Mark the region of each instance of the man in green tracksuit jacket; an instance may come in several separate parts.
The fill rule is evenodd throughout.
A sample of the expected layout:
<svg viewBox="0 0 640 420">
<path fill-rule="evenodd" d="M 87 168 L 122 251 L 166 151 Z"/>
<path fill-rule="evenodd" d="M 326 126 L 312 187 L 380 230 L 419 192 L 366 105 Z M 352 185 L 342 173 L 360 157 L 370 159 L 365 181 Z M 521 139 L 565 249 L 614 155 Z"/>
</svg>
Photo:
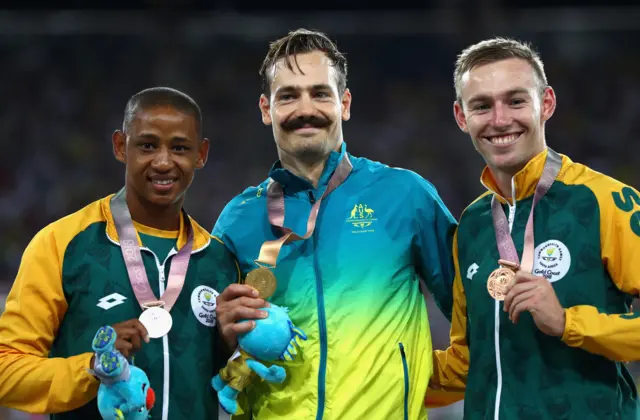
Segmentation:
<svg viewBox="0 0 640 420">
<path fill-rule="evenodd" d="M 87 371 L 92 367 L 92 340 L 102 325 L 113 325 L 118 333 L 116 347 L 127 356 L 135 354 L 134 364 L 146 372 L 157 397 L 151 415 L 156 420 L 210 420 L 218 417 L 217 399 L 209 381 L 223 363 L 215 315 L 215 300 L 217 293 L 238 280 L 237 264 L 222 242 L 181 211 L 186 191 L 193 180 L 195 170 L 205 165 L 209 142 L 202 137 L 200 108 L 187 95 L 169 88 L 152 88 L 133 95 L 127 106 L 123 131 L 117 130 L 112 139 L 117 159 L 126 164 L 125 188 L 117 197 L 125 198 L 138 239 L 145 271 L 153 294 L 159 299 L 172 283 L 171 273 L 178 253 L 187 243 L 187 222 L 191 224 L 193 240 L 184 284 L 170 312 L 174 324 L 168 334 L 144 343 L 145 329 L 138 320 L 142 310 L 132 287 L 123 256 L 120 236 L 114 220 L 114 194 L 104 197 L 42 229 L 32 240 L 25 251 L 21 265 L 0 320 L 0 405 L 27 412 L 53 414 L 53 419 L 99 419 L 96 397 L 99 381 Z"/>
<path fill-rule="evenodd" d="M 636 190 L 557 153 L 546 146 L 544 124 L 553 114 L 556 103 L 554 90 L 548 85 L 540 57 L 528 46 L 516 41 L 498 38 L 472 45 L 460 55 L 456 69 L 457 100 L 454 106 L 456 120 L 462 130 L 468 133 L 487 164 L 480 180 L 488 190 L 462 213 L 454 244 L 456 270 L 450 349 L 435 352 L 434 371 L 426 398 L 428 404 L 445 404 L 462 397 L 465 390 L 465 419 L 543 420 L 568 419 L 637 420 L 639 413 L 637 388 L 624 362 L 640 360 L 640 314 L 632 312 L 631 303 L 640 291 L 640 194 Z M 509 268 L 497 272 L 499 259 L 519 264 L 515 273 Z"/>
</svg>

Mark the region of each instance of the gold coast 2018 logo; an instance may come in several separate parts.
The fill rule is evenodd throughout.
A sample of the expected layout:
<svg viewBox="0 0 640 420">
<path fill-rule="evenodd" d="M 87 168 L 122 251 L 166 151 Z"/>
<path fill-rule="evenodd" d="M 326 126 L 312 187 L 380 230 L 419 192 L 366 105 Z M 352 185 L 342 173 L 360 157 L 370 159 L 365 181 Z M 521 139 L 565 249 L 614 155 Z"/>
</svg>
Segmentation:
<svg viewBox="0 0 640 420">
<path fill-rule="evenodd" d="M 212 288 L 204 285 L 200 285 L 194 289 L 191 296 L 191 305 L 194 314 L 200 323 L 209 327 L 212 327 L 216 325 L 216 298 L 219 293 Z"/>
<path fill-rule="evenodd" d="M 568 248 L 562 242 L 555 240 L 549 240 L 537 246 L 535 250 L 535 260 L 532 274 L 547 278 L 550 282 L 554 282 L 563 278 L 567 273 L 571 265 L 571 256 Z"/>
</svg>

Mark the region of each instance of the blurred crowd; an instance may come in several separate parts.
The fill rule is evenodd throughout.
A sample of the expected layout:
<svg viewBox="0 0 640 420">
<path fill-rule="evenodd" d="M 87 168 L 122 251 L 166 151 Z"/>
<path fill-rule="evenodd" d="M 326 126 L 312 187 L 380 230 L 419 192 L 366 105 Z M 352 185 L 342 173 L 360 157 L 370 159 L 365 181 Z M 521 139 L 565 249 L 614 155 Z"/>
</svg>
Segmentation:
<svg viewBox="0 0 640 420">
<path fill-rule="evenodd" d="M 276 155 L 270 128 L 262 125 L 257 105 L 260 88 L 258 69 L 271 39 L 227 37 L 189 38 L 170 33 L 160 37 L 124 36 L 78 36 L 0 35 L 0 56 L 4 58 L 0 85 L 0 143 L 5 153 L 0 153 L 0 296 L 8 290 L 20 263 L 21 255 L 33 234 L 51 222 L 121 187 L 125 168 L 112 157 L 111 132 L 121 126 L 125 103 L 132 94 L 147 87 L 162 85 L 177 88 L 191 95 L 202 107 L 205 133 L 212 143 L 208 165 L 198 173 L 187 199 L 187 210 L 206 227 L 212 227 L 224 204 L 247 186 L 263 181 Z M 349 59 L 349 86 L 353 95 L 352 119 L 344 124 L 345 138 L 351 153 L 413 170 L 432 181 L 455 216 L 482 191 L 478 178 L 483 165 L 467 136 L 459 131 L 452 117 L 452 71 L 457 52 L 476 39 L 432 35 L 400 36 L 342 36 L 336 40 Z M 639 33 L 513 33 L 505 34 L 533 42 L 545 62 L 547 75 L 558 96 L 558 110 L 547 126 L 547 141 L 554 149 L 636 187 L 640 187 L 640 120 L 636 119 L 640 105 L 640 53 L 628 39 L 638 38 Z M 431 304 L 437 347 L 447 346 L 449 327 Z"/>
</svg>

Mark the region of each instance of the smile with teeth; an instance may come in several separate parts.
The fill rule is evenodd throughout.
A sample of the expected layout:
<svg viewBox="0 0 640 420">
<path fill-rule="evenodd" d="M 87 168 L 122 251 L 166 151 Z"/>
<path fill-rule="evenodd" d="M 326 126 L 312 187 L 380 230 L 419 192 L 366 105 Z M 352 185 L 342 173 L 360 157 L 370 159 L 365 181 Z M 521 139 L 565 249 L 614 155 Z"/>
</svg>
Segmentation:
<svg viewBox="0 0 640 420">
<path fill-rule="evenodd" d="M 493 144 L 496 145 L 504 145 L 509 144 L 515 141 L 520 135 L 520 133 L 511 133 L 513 134 L 509 134 L 500 136 L 494 136 L 486 138 Z"/>
<path fill-rule="evenodd" d="M 165 180 L 152 180 L 153 183 L 159 185 L 168 185 L 173 183 L 176 181 L 173 179 L 169 179 Z"/>
</svg>

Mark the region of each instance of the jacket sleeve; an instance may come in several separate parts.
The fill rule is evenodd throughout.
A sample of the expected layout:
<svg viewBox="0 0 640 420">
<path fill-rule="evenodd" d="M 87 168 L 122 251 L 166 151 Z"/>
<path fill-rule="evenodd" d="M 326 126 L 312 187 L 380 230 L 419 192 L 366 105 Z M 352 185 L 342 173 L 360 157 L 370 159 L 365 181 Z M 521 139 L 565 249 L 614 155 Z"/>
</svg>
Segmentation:
<svg viewBox="0 0 640 420">
<path fill-rule="evenodd" d="M 215 224 L 211 234 L 220 240 L 231 253 L 235 256 L 236 254 L 236 249 L 235 244 L 232 238 L 231 232 L 234 227 L 234 223 L 241 223 L 241 219 L 238 221 L 238 203 L 242 202 L 240 200 L 241 196 L 236 196 L 224 207 Z"/>
<path fill-rule="evenodd" d="M 414 221 L 417 231 L 414 241 L 414 258 L 418 275 L 424 280 L 429 291 L 433 296 L 437 305 L 447 319 L 451 321 L 453 299 L 452 292 L 454 273 L 453 260 L 451 252 L 454 233 L 457 226 L 457 222 L 441 199 L 433 185 L 416 174 L 415 190 L 409 191 L 410 197 L 414 203 Z"/>
<path fill-rule="evenodd" d="M 640 260 L 640 195 L 637 190 L 603 176 L 588 185 L 597 196 L 600 212 L 601 253 L 602 261 L 615 287 L 627 295 L 629 304 L 640 292 L 640 272 L 637 265 Z M 592 353 L 598 354 L 616 361 L 640 361 L 640 312 L 634 313 L 629 305 L 627 313 L 613 314 L 601 313 L 595 306 L 581 305 L 565 309 L 566 319 L 565 330 L 562 340 L 570 346 L 581 348 Z"/>
<path fill-rule="evenodd" d="M 92 354 L 87 353 L 67 358 L 47 358 L 50 349 L 67 309 L 67 305 L 62 288 L 61 262 L 63 253 L 51 229 L 46 228 L 35 236 L 25 251 L 16 279 L 8 296 L 5 310 L 0 319 L 0 405 L 30 413 L 56 413 L 81 407 L 96 397 L 99 382 L 88 371 Z"/>
<path fill-rule="evenodd" d="M 434 408 L 451 404 L 463 399 L 466 385 L 469 367 L 469 350 L 467 342 L 467 321 L 466 300 L 457 259 L 457 232 L 453 241 L 453 252 L 455 271 L 455 277 L 453 287 L 453 310 L 450 337 L 451 345 L 445 350 L 434 350 L 433 355 L 433 370 L 425 400 L 425 405 L 430 408 Z"/>
</svg>

